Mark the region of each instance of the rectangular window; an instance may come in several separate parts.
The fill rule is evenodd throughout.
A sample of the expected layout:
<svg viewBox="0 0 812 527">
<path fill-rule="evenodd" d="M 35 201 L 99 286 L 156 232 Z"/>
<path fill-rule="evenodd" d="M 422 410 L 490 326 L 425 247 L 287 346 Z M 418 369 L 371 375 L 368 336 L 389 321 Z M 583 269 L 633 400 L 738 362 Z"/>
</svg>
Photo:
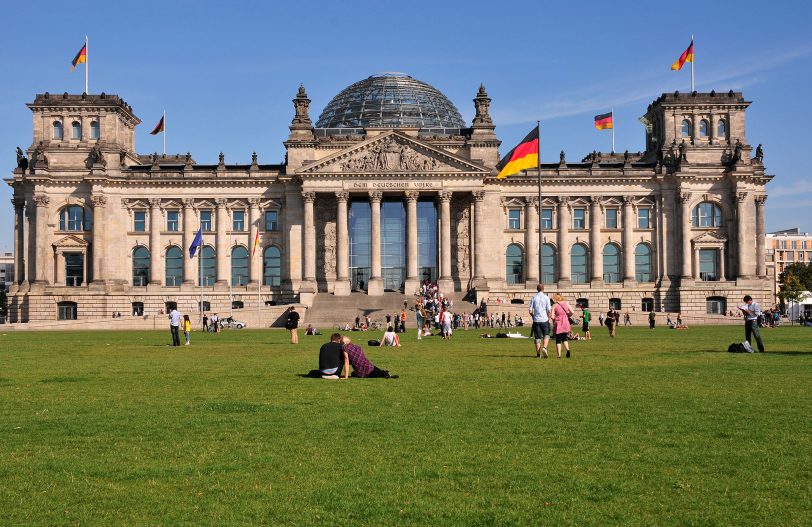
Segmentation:
<svg viewBox="0 0 812 527">
<path fill-rule="evenodd" d="M 786 254 L 786 261 L 790 262 L 794 262 L 794 251 L 788 251 Z"/>
<path fill-rule="evenodd" d="M 802 247 L 804 250 L 808 249 L 808 241 L 806 240 L 805 239 L 802 243 Z"/>
<path fill-rule="evenodd" d="M 233 224 L 232 231 L 245 231 L 245 211 L 241 210 L 232 211 L 232 216 Z"/>
<path fill-rule="evenodd" d="M 699 263 L 700 279 L 703 281 L 715 281 L 719 280 L 718 271 L 718 251 L 715 249 L 699 249 Z"/>
<path fill-rule="evenodd" d="M 651 218 L 650 216 L 651 210 L 647 208 L 638 208 L 638 228 L 643 229 L 647 229 L 651 228 Z"/>
<path fill-rule="evenodd" d="M 586 229 L 586 208 L 573 208 L 573 229 Z"/>
<path fill-rule="evenodd" d="M 134 232 L 146 232 L 146 211 L 142 210 L 137 210 L 139 211 L 134 211 Z"/>
<path fill-rule="evenodd" d="M 512 208 L 508 210 L 508 229 L 515 230 L 519 230 L 521 227 L 521 209 Z"/>
<path fill-rule="evenodd" d="M 265 211 L 265 231 L 278 231 L 278 211 Z"/>
<path fill-rule="evenodd" d="M 202 231 L 207 232 L 212 232 L 212 210 L 200 210 L 200 224 Z"/>
<path fill-rule="evenodd" d="M 798 248 L 797 245 L 797 240 L 793 240 L 792 243 L 792 249 L 796 249 Z"/>
<path fill-rule="evenodd" d="M 172 232 L 177 232 L 179 229 L 179 211 L 175 210 L 167 211 L 167 231 Z"/>
<path fill-rule="evenodd" d="M 611 209 L 606 209 L 605 213 L 606 217 L 606 228 L 611 229 L 618 229 L 618 209 L 613 209 L 609 208 Z"/>
<path fill-rule="evenodd" d="M 543 208 L 541 212 L 541 227 L 545 230 L 549 229 L 553 229 L 553 210 L 550 208 Z"/>
<path fill-rule="evenodd" d="M 723 297 L 710 297 L 706 299 L 706 310 L 707 314 L 723 315 L 727 313 L 726 303 L 726 299 Z"/>
<path fill-rule="evenodd" d="M 806 254 L 802 251 L 799 251 L 798 253 L 798 257 L 799 261 L 803 261 L 804 259 L 804 254 Z"/>
</svg>

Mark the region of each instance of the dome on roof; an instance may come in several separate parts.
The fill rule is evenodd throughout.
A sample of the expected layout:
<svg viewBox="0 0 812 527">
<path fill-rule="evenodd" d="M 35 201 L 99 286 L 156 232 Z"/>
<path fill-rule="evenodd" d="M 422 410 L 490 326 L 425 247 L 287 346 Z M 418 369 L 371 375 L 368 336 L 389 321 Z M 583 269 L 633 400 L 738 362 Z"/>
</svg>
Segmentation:
<svg viewBox="0 0 812 527">
<path fill-rule="evenodd" d="M 438 133 L 459 133 L 452 131 L 467 127 L 459 111 L 440 91 L 428 84 L 401 73 L 381 73 L 369 77 L 353 84 L 343 90 L 329 102 L 321 114 L 316 124 L 316 128 L 338 128 L 399 127 L 418 128 L 422 130 L 433 129 Z"/>
</svg>

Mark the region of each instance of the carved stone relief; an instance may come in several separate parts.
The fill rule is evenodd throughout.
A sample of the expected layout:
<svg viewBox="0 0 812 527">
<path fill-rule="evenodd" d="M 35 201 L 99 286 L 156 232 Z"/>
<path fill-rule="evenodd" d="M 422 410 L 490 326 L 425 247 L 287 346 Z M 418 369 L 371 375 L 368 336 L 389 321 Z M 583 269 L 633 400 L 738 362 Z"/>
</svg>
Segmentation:
<svg viewBox="0 0 812 527">
<path fill-rule="evenodd" d="M 466 196 L 454 195 L 451 200 L 451 244 L 452 248 L 456 248 L 456 253 L 452 255 L 452 276 L 459 279 L 464 289 L 470 277 L 470 249 L 471 245 L 470 236 L 470 199 Z"/>
<path fill-rule="evenodd" d="M 327 282 L 335 280 L 336 276 L 336 266 L 337 250 L 336 246 L 337 234 L 336 230 L 337 204 L 335 195 L 319 194 L 316 199 L 315 210 L 317 282 L 320 291 L 327 292 Z"/>
<path fill-rule="evenodd" d="M 415 171 L 429 171 L 438 169 L 441 165 L 439 160 L 419 152 L 409 145 L 400 143 L 393 137 L 389 137 L 380 142 L 373 144 L 370 149 L 365 151 L 360 154 L 340 162 L 341 170 L 345 172 L 356 172 L 385 171 L 392 172 Z"/>
</svg>

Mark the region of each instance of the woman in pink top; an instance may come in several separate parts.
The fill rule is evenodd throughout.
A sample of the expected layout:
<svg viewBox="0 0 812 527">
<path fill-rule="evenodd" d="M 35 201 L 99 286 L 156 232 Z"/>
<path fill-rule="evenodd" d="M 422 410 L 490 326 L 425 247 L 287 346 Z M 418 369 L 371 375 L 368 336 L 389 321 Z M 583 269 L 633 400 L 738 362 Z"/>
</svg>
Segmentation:
<svg viewBox="0 0 812 527">
<path fill-rule="evenodd" d="M 571 329 L 569 318 L 574 313 L 568 304 L 564 300 L 562 296 L 556 293 L 551 296 L 555 304 L 552 310 L 556 348 L 558 358 L 561 358 L 561 345 L 563 344 L 566 350 L 566 357 L 570 359 L 570 351 L 567 337 Z"/>
</svg>

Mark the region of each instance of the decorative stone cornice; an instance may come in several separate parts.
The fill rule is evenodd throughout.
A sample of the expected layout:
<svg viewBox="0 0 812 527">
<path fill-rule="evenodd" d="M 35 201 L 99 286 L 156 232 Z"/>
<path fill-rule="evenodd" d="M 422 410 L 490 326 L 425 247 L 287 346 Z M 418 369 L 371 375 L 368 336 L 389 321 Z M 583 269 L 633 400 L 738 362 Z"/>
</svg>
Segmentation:
<svg viewBox="0 0 812 527">
<path fill-rule="evenodd" d="M 257 208 L 259 207 L 261 203 L 261 199 L 259 198 L 249 198 L 248 201 L 249 205 L 253 208 Z"/>
<path fill-rule="evenodd" d="M 483 191 L 476 191 L 472 193 L 473 197 L 473 200 L 480 203 L 484 201 L 485 196 L 485 192 Z"/>
<path fill-rule="evenodd" d="M 535 197 L 526 197 L 525 200 L 526 205 L 530 206 L 532 208 L 538 208 L 538 197 L 533 196 Z"/>
<path fill-rule="evenodd" d="M 102 207 L 106 206 L 107 200 L 106 196 L 102 195 L 94 195 L 91 199 L 93 207 L 96 208 Z"/>
<path fill-rule="evenodd" d="M 215 202 L 218 208 L 224 208 L 228 205 L 228 200 L 225 198 L 217 198 L 216 197 Z"/>
<path fill-rule="evenodd" d="M 302 192 L 302 197 L 304 202 L 307 203 L 312 203 L 315 201 L 316 193 L 314 192 L 304 191 L 306 192 Z"/>
<path fill-rule="evenodd" d="M 762 206 L 766 203 L 767 199 L 767 195 L 759 195 L 754 198 L 756 206 Z"/>
<path fill-rule="evenodd" d="M 161 204 L 161 199 L 157 198 L 152 198 L 154 199 L 149 199 L 148 202 L 151 208 L 160 208 Z"/>
<path fill-rule="evenodd" d="M 346 203 L 349 199 L 349 192 L 345 191 L 339 191 L 335 193 L 335 194 L 337 201 Z"/>
<path fill-rule="evenodd" d="M 686 204 L 691 201 L 693 195 L 689 192 L 681 192 L 679 196 L 682 203 Z"/>
<path fill-rule="evenodd" d="M 33 197 L 34 205 L 37 207 L 46 207 L 49 205 L 50 199 L 47 195 L 37 195 Z"/>
<path fill-rule="evenodd" d="M 558 202 L 559 206 L 564 207 L 568 206 L 570 201 L 570 197 L 568 196 L 561 196 L 558 198 Z"/>
<path fill-rule="evenodd" d="M 622 198 L 624 206 L 627 205 L 631 206 L 635 204 L 634 196 L 629 196 L 627 195 Z"/>
<path fill-rule="evenodd" d="M 416 202 L 419 198 L 419 192 L 415 191 L 406 191 L 405 194 L 406 201 L 411 203 L 412 202 Z"/>
<path fill-rule="evenodd" d="M 749 193 L 745 191 L 741 192 L 737 192 L 735 198 L 736 196 L 736 199 L 737 203 L 741 204 L 745 202 L 749 196 Z"/>
<path fill-rule="evenodd" d="M 193 208 L 195 204 L 195 200 L 192 198 L 186 198 L 182 199 L 183 208 L 188 209 Z"/>
<path fill-rule="evenodd" d="M 452 199 L 453 193 L 449 191 L 442 191 L 438 193 L 438 197 L 441 202 L 448 202 Z M 484 200 L 484 193 L 482 193 L 483 198 Z M 477 199 L 476 197 L 475 195 L 475 199 Z"/>
<path fill-rule="evenodd" d="M 382 199 L 383 195 L 383 193 L 379 191 L 370 191 L 369 194 L 370 201 L 380 203 Z"/>
</svg>

